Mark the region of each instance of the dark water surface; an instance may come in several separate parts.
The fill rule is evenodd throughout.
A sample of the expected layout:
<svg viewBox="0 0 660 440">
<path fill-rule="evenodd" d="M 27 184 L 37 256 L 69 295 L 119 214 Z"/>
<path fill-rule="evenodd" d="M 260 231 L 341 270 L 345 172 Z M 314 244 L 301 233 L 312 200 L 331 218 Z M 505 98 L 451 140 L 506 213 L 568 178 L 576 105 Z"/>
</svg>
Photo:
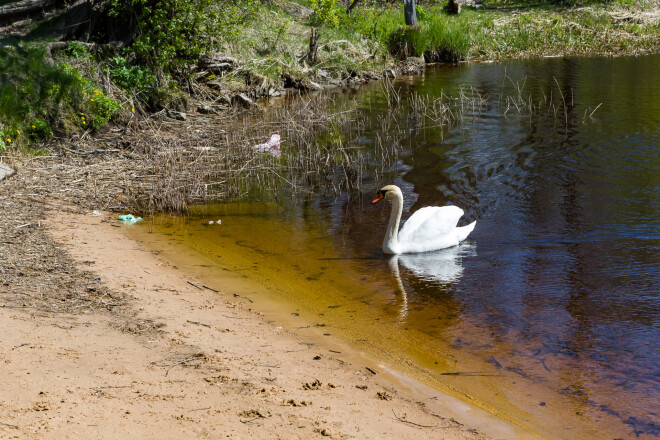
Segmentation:
<svg viewBox="0 0 660 440">
<path fill-rule="evenodd" d="M 412 93 L 438 96 L 472 88 L 489 99 L 484 109 L 470 116 L 463 126 L 450 129 L 412 127 L 401 142 L 400 161 L 390 182 L 365 181 L 365 195 L 334 199 L 321 195 L 296 203 L 243 203 L 208 206 L 186 219 L 161 218 L 154 229 L 203 253 L 215 265 L 239 272 L 271 288 L 277 298 L 340 337 L 436 387 L 450 392 L 550 438 L 577 439 L 656 438 L 660 436 L 660 84 L 660 55 L 634 58 L 566 58 L 429 68 L 423 77 L 404 78 L 395 83 L 404 97 Z M 379 251 L 389 214 L 389 204 L 370 205 L 371 192 L 383 182 L 400 185 L 405 197 L 404 219 L 421 206 L 455 204 L 466 210 L 465 222 L 477 220 L 476 229 L 462 246 L 434 253 L 387 258 Z M 359 142 L 372 141 L 379 129 L 379 117 L 388 111 L 380 86 L 369 86 L 345 96 L 370 112 L 370 126 Z M 545 111 L 527 112 L 507 111 L 503 96 L 520 90 L 534 102 L 545 102 Z M 222 219 L 222 225 L 202 226 L 215 217 Z M 562 107 L 557 117 L 552 105 Z"/>
</svg>

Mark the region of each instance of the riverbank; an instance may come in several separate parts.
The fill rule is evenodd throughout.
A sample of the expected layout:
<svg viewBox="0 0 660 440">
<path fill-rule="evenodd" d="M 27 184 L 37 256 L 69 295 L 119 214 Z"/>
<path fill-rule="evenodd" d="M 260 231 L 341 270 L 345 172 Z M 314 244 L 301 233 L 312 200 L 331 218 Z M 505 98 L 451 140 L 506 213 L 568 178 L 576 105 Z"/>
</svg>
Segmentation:
<svg viewBox="0 0 660 440">
<path fill-rule="evenodd" d="M 125 236 L 114 215 L 89 210 L 96 200 L 65 186 L 51 185 L 70 168 L 67 157 L 54 157 L 14 164 L 19 173 L 0 185 L 5 220 L 0 226 L 2 237 L 0 260 L 2 283 L 0 315 L 3 324 L 0 414 L 0 433 L 9 438 L 180 438 L 184 436 L 219 438 L 442 438 L 451 439 L 525 438 L 525 434 L 464 403 L 438 395 L 434 390 L 398 383 L 378 365 L 340 345 L 316 344 L 292 334 L 252 309 L 244 291 L 235 291 L 230 280 L 223 286 L 207 286 Z M 101 168 L 101 160 L 86 166 Z"/>
<path fill-rule="evenodd" d="M 405 29 L 402 8 L 398 6 L 366 6 L 358 2 L 349 14 L 336 4 L 330 10 L 314 2 L 281 0 L 263 3 L 241 0 L 237 9 L 214 11 L 234 18 L 225 20 L 199 5 L 158 9 L 160 14 L 190 14 L 219 28 L 194 30 L 185 26 L 187 18 L 166 23 L 173 28 L 166 33 L 145 10 L 140 29 L 120 41 L 108 41 L 107 28 L 90 29 L 85 40 L 65 33 L 52 23 L 53 14 L 41 18 L 5 15 L 0 25 L 0 72 L 8 86 L 0 90 L 0 150 L 42 149 L 44 140 L 54 137 L 86 136 L 104 131 L 108 124 L 124 125 L 134 118 L 161 116 L 180 121 L 195 114 L 226 114 L 237 109 L 254 109 L 258 99 L 317 91 L 329 87 L 346 86 L 421 72 L 427 62 L 489 61 L 516 58 L 583 55 L 639 55 L 658 52 L 660 37 L 660 5 L 654 0 L 589 5 L 580 7 L 540 3 L 487 1 L 479 8 L 464 7 L 460 14 L 449 14 L 442 5 L 418 4 L 419 27 Z M 108 6 L 108 19 L 130 12 Z M 192 43 L 188 51 L 176 47 Z M 153 40 L 167 43 L 153 45 Z"/>
</svg>

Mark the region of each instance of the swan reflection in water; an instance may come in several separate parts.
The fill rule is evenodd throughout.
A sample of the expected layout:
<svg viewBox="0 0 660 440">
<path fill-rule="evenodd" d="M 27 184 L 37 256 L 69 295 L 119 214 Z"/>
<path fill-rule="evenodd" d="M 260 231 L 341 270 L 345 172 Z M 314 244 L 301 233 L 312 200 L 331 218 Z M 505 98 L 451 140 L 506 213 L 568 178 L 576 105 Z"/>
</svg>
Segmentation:
<svg viewBox="0 0 660 440">
<path fill-rule="evenodd" d="M 400 265 L 417 279 L 430 283 L 447 285 L 455 283 L 461 278 L 463 271 L 462 258 L 476 255 L 476 245 L 463 243 L 461 245 L 433 252 L 413 254 L 401 254 L 392 256 L 388 261 L 389 268 L 393 274 L 402 298 L 402 302 L 398 319 L 403 320 L 408 316 L 408 295 L 401 276 Z"/>
</svg>

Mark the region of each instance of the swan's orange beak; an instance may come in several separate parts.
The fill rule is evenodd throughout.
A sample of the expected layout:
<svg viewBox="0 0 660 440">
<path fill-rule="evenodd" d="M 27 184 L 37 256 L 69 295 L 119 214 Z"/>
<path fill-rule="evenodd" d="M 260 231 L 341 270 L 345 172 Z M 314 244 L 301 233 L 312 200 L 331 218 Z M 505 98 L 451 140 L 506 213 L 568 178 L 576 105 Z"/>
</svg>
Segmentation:
<svg viewBox="0 0 660 440">
<path fill-rule="evenodd" d="M 379 201 L 384 199 L 384 194 L 378 191 L 377 196 L 372 202 L 372 204 L 379 202 Z"/>
</svg>

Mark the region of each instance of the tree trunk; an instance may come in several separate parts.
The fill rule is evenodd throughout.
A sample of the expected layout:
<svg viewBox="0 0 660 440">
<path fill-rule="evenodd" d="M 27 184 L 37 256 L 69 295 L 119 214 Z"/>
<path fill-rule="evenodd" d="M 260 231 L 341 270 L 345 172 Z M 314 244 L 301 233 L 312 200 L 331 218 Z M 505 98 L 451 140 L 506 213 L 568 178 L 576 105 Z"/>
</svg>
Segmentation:
<svg viewBox="0 0 660 440">
<path fill-rule="evenodd" d="M 451 13 L 458 14 L 461 12 L 461 8 L 462 4 L 456 0 L 449 0 L 448 7 L 449 12 Z"/>
<path fill-rule="evenodd" d="M 406 25 L 411 26 L 417 26 L 417 21 L 415 7 L 415 0 L 404 0 L 404 9 L 405 21 Z"/>
<path fill-rule="evenodd" d="M 356 7 L 360 0 L 353 0 L 351 4 L 347 6 L 347 12 L 346 10 L 347 15 L 351 15 L 350 14 L 355 7 Z"/>
<path fill-rule="evenodd" d="M 311 32 L 309 46 L 309 51 L 307 56 L 307 60 L 310 65 L 316 63 L 317 59 L 318 42 L 320 35 L 317 29 L 313 28 L 312 27 Z"/>
</svg>

